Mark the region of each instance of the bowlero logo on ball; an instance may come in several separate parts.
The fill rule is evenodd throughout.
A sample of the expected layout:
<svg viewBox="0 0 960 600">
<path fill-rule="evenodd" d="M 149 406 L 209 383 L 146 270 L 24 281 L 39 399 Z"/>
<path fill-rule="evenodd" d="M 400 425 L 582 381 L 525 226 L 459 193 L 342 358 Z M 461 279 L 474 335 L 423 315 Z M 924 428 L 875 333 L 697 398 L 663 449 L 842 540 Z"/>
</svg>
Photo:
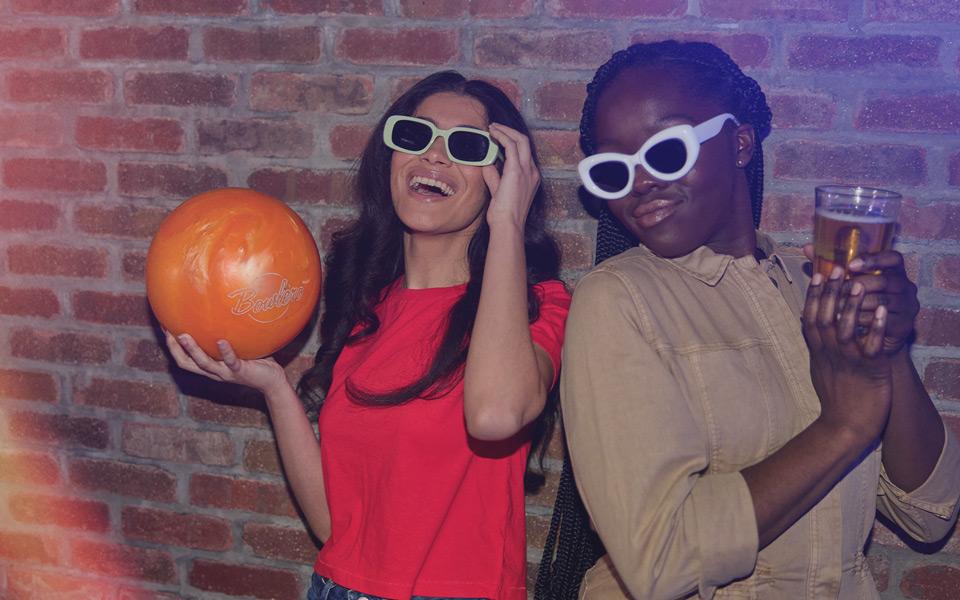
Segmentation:
<svg viewBox="0 0 960 600">
<path fill-rule="evenodd" d="M 246 315 L 260 323 L 271 323 L 285 316 L 289 310 L 289 304 L 302 300 L 304 296 L 304 286 L 290 287 L 288 280 L 278 273 L 267 273 L 256 279 L 252 286 L 236 289 L 227 295 L 234 303 L 231 313 L 238 316 Z"/>
</svg>

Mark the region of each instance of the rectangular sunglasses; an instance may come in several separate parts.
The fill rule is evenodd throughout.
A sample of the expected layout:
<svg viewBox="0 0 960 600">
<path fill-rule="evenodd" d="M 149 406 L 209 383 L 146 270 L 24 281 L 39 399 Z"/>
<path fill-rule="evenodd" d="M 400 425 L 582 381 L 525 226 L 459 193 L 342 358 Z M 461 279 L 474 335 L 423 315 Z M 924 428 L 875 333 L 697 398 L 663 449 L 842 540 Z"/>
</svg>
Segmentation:
<svg viewBox="0 0 960 600">
<path fill-rule="evenodd" d="M 453 162 L 470 166 L 485 166 L 495 163 L 500 153 L 500 148 L 491 138 L 487 132 L 475 128 L 459 126 L 448 129 L 440 129 L 430 121 L 406 115 L 392 115 L 387 120 L 384 127 L 383 142 L 391 149 L 409 154 L 418 155 L 425 153 L 430 147 L 438 136 L 444 139 L 447 155 Z"/>
<path fill-rule="evenodd" d="M 698 157 L 701 144 L 719 134 L 728 119 L 739 127 L 739 121 L 731 113 L 723 113 L 695 126 L 684 124 L 669 127 L 653 135 L 632 155 L 610 152 L 596 154 L 579 161 L 578 170 L 583 186 L 596 197 L 607 200 L 619 199 L 627 195 L 633 187 L 636 167 L 641 164 L 651 176 L 663 181 L 675 181 L 686 175 L 693 167 Z"/>
</svg>

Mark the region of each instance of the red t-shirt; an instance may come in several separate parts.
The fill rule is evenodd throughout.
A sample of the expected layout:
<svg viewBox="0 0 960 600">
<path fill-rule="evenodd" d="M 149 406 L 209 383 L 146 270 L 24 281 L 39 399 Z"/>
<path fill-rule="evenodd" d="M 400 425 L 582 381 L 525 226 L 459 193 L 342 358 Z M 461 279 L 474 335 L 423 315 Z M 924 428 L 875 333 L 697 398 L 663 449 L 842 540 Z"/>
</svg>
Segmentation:
<svg viewBox="0 0 960 600">
<path fill-rule="evenodd" d="M 450 308 L 465 292 L 465 285 L 427 289 L 405 289 L 397 282 L 376 309 L 381 325 L 375 336 L 344 348 L 334 367 L 333 379 L 319 418 L 322 464 L 332 530 L 315 563 L 315 571 L 346 587 L 377 596 L 405 599 L 411 596 L 481 597 L 499 600 L 525 600 L 526 547 L 523 478 L 530 441 L 483 443 L 469 438 L 464 421 L 462 380 L 445 396 L 431 400 L 417 399 L 399 406 L 373 407 L 356 404 L 346 396 L 345 379 L 367 391 L 381 392 L 396 389 L 421 377 L 438 347 Z M 556 374 L 559 370 L 563 332 L 571 296 L 560 281 L 548 281 L 535 286 L 541 301 L 539 319 L 530 325 L 532 340 L 549 354 Z"/>
</svg>

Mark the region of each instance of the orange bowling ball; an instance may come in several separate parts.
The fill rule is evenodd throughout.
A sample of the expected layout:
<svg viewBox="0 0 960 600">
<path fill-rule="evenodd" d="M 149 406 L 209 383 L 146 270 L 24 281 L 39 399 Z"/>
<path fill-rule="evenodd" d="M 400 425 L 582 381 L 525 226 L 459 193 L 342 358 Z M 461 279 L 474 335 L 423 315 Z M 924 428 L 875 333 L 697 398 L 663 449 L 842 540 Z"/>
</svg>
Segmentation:
<svg viewBox="0 0 960 600">
<path fill-rule="evenodd" d="M 321 292 L 321 264 L 316 243 L 302 219 L 283 202 L 253 190 L 238 188 L 222 188 L 199 194 L 182 203 L 161 224 L 150 245 L 146 263 L 146 289 L 151 308 L 162 326 L 175 335 L 188 332 L 211 357 L 221 358 L 215 342 L 220 339 L 228 340 L 240 358 L 251 359 L 271 355 L 294 339 L 311 318 Z"/>
</svg>

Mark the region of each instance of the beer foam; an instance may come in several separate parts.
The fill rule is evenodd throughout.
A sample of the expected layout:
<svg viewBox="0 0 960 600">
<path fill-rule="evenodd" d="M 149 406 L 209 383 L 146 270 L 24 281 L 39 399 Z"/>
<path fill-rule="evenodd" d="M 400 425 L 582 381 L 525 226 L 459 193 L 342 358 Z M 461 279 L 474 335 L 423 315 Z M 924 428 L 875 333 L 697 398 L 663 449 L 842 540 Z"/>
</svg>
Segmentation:
<svg viewBox="0 0 960 600">
<path fill-rule="evenodd" d="M 819 216 L 839 221 L 861 224 L 886 224 L 896 222 L 893 217 L 875 215 L 853 214 L 846 212 L 839 212 L 824 208 L 819 208 L 814 212 Z"/>
</svg>

